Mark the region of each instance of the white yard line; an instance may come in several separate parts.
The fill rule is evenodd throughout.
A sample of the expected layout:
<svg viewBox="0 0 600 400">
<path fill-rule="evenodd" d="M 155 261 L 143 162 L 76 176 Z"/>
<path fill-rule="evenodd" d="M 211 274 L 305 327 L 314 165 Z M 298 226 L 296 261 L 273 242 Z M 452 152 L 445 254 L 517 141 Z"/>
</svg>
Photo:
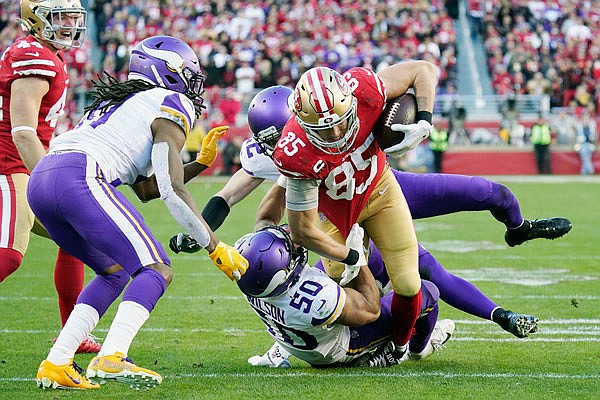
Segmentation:
<svg viewBox="0 0 600 400">
<path fill-rule="evenodd" d="M 526 299 L 549 300 L 569 299 L 586 300 L 600 300 L 600 296 L 594 295 L 567 294 L 563 295 L 524 295 L 520 296 L 498 295 L 491 294 L 490 297 L 496 299 Z M 223 300 L 227 301 L 236 300 L 240 300 L 245 301 L 242 296 L 225 296 L 219 295 L 213 296 L 209 295 L 201 296 L 174 296 L 166 295 L 161 298 L 164 300 L 174 300 L 178 301 L 187 300 L 193 301 L 206 300 Z M 56 297 L 46 297 L 24 296 L 13 297 L 9 296 L 0 296 L 0 301 L 13 301 L 17 302 L 26 301 L 57 301 Z"/>
<path fill-rule="evenodd" d="M 479 378 L 502 379 L 538 379 L 561 380 L 594 380 L 600 378 L 600 374 L 567 374 L 545 373 L 530 374 L 512 373 L 463 373 L 431 372 L 414 372 L 400 371 L 392 369 L 386 370 L 379 370 L 376 372 L 365 372 L 362 368 L 360 372 L 341 372 L 322 374 L 322 369 L 317 371 L 306 368 L 305 371 L 290 372 L 286 370 L 279 373 L 275 372 L 268 372 L 268 369 L 263 369 L 264 372 L 246 373 L 219 373 L 163 375 L 167 379 L 211 379 L 234 378 L 246 378 L 250 377 L 265 378 L 274 378 L 279 381 L 286 378 L 298 378 L 313 377 L 317 376 L 321 379 L 331 378 L 374 377 L 414 378 L 435 377 L 449 379 Z M 0 377 L 0 382 L 32 382 L 35 380 L 30 377 Z"/>
</svg>

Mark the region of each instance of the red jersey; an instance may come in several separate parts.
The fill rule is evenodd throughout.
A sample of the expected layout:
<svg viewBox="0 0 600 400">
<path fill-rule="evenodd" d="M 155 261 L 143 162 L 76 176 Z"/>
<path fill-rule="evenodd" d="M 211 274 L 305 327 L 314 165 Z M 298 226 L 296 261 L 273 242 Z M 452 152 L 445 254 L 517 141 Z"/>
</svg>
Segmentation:
<svg viewBox="0 0 600 400">
<path fill-rule="evenodd" d="M 281 173 L 291 178 L 312 179 L 322 180 L 319 189 L 319 209 L 340 231 L 346 237 L 351 227 L 357 220 L 368 199 L 379 180 L 386 164 L 386 155 L 379 147 L 371 131 L 378 118 L 382 112 L 386 101 L 384 83 L 372 70 L 357 67 L 349 70 L 343 74 L 357 100 L 357 116 L 359 123 L 359 129 L 353 145 L 348 151 L 340 154 L 329 154 L 314 146 L 308 139 L 306 134 L 295 118 L 291 118 L 284 127 L 282 136 L 278 142 L 273 155 L 274 160 Z"/>
<path fill-rule="evenodd" d="M 22 161 L 12 139 L 10 113 L 11 83 L 17 79 L 27 77 L 40 77 L 48 80 L 50 85 L 49 91 L 42 99 L 38 119 L 37 134 L 43 146 L 47 149 L 58 119 L 64 112 L 68 79 L 67 68 L 61 53 L 56 54 L 48 48 L 30 36 L 17 41 L 7 48 L 0 59 L 0 174 L 29 173 Z"/>
</svg>

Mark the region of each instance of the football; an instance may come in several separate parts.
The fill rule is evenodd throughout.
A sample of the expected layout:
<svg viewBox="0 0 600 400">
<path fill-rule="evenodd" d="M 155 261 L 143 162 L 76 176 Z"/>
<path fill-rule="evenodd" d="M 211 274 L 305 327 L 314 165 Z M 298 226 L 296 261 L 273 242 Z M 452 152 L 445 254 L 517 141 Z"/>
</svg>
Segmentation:
<svg viewBox="0 0 600 400">
<path fill-rule="evenodd" d="M 394 124 L 411 124 L 416 123 L 417 105 L 415 96 L 411 93 L 406 93 L 388 101 L 381 115 L 375 125 L 374 130 L 374 135 L 381 149 L 386 149 L 394 145 L 401 143 L 404 138 L 404 133 L 393 131 L 390 127 Z"/>
</svg>

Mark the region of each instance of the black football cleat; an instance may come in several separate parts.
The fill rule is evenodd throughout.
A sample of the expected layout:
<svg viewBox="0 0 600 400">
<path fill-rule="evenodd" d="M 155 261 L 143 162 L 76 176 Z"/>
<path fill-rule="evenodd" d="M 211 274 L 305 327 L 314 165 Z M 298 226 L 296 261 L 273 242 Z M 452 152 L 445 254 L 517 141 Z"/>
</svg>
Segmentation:
<svg viewBox="0 0 600 400">
<path fill-rule="evenodd" d="M 552 239 L 560 238 L 569 232 L 572 228 L 571 221 L 565 218 L 557 217 L 552 218 L 531 220 L 533 221 L 525 220 L 523 225 L 521 227 L 512 229 L 507 229 L 505 233 L 505 240 L 509 247 L 513 247 L 521 244 L 527 241 L 538 238 Z"/>
<path fill-rule="evenodd" d="M 390 341 L 385 344 L 380 346 L 372 352 L 366 354 L 354 361 L 351 365 L 357 367 L 388 367 L 399 364 L 406 359 L 405 355 L 407 351 L 408 346 L 400 347 L 396 345 L 391 341 Z"/>
<path fill-rule="evenodd" d="M 504 310 L 493 320 L 505 330 L 511 333 L 518 338 L 523 338 L 527 337 L 531 334 L 537 332 L 538 328 L 537 324 L 539 320 L 537 317 L 530 315 L 516 313 L 510 310 Z"/>
</svg>

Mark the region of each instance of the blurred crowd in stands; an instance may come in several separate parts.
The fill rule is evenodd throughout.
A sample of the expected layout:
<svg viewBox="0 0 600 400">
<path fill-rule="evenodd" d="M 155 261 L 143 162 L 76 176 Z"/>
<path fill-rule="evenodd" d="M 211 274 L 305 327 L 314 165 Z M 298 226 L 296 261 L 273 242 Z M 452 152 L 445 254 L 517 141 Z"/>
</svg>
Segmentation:
<svg viewBox="0 0 600 400">
<path fill-rule="evenodd" d="M 488 66 L 496 93 L 509 95 L 530 94 L 538 95 L 549 94 L 551 107 L 572 107 L 578 116 L 586 109 L 594 115 L 600 107 L 600 0 L 583 1 L 579 0 L 540 0 L 536 1 L 518 0 L 470 0 L 470 11 L 475 27 L 483 37 L 485 47 L 488 53 Z"/>
<path fill-rule="evenodd" d="M 182 38 L 196 50 L 206 74 L 206 103 L 209 107 L 198 124 L 199 137 L 212 126 L 221 124 L 244 126 L 244 107 L 257 90 L 275 84 L 292 86 L 306 69 L 323 64 L 340 71 L 356 66 L 365 66 L 377 71 L 400 60 L 425 59 L 439 66 L 439 94 L 455 93 L 457 88 L 457 46 L 454 22 L 458 17 L 458 0 L 212 0 L 82 0 L 90 12 L 90 20 L 96 28 L 89 31 L 85 47 L 66 52 L 70 73 L 69 105 L 62 123 L 56 128 L 59 133 L 71 127 L 88 101 L 87 92 L 98 73 L 105 71 L 121 79 L 126 79 L 129 51 L 136 43 L 151 35 L 166 34 Z M 467 0 L 472 35 L 482 39 L 489 56 L 488 68 L 498 95 L 549 94 L 552 106 L 573 106 L 578 114 L 584 109 L 595 115 L 600 98 L 600 0 Z M 15 22 L 19 12 L 19 1 L 0 0 L 0 52 L 17 37 L 24 34 Z"/>
</svg>

